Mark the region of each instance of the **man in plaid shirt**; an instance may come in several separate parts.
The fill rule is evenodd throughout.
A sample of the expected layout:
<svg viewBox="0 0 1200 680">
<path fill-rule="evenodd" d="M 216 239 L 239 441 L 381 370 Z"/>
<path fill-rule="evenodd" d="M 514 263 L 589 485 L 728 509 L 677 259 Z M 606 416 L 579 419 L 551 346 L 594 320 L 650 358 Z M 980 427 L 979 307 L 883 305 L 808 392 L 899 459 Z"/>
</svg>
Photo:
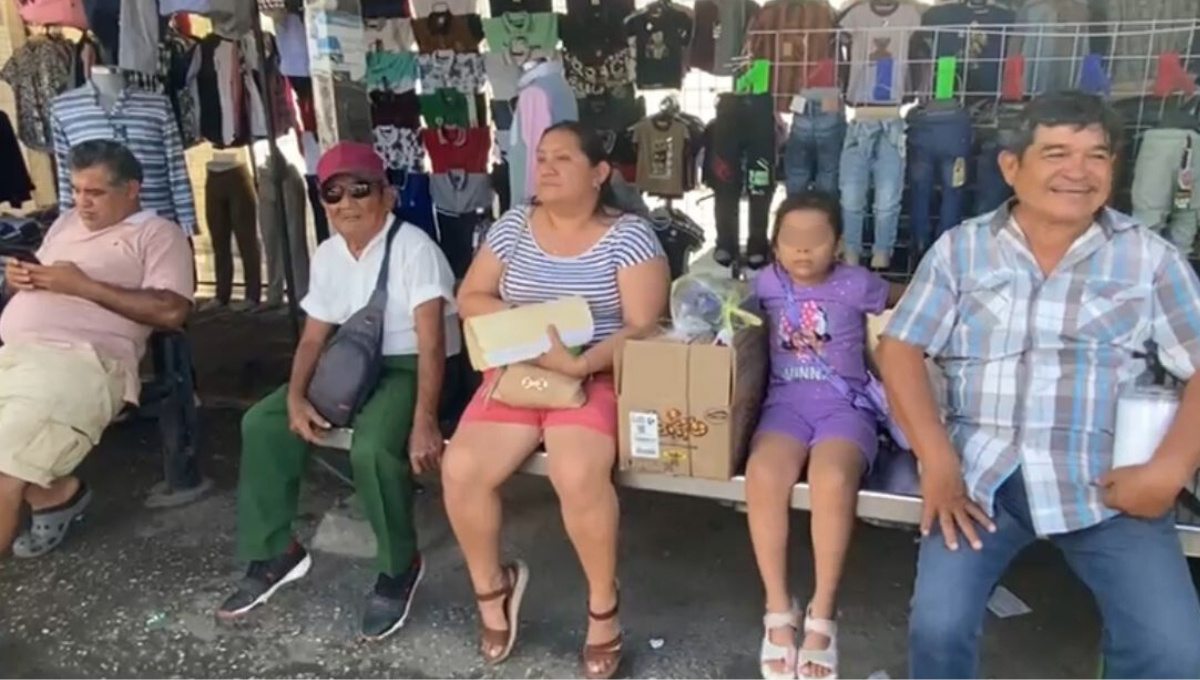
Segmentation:
<svg viewBox="0 0 1200 680">
<path fill-rule="evenodd" d="M 1174 526 L 1172 509 L 1178 493 L 1200 466 L 1200 381 L 1189 380 L 1200 366 L 1200 284 L 1186 259 L 1160 235 L 1105 206 L 1111 194 L 1119 120 L 1101 99 L 1075 91 L 1041 96 L 1025 106 L 1021 126 L 998 161 L 1017 198 L 998 211 L 968 221 L 944 235 L 924 259 L 884 334 L 879 357 L 891 404 L 922 465 L 923 532 L 910 625 L 910 670 L 913 677 L 975 677 L 978 673 L 978 646 L 988 596 L 1015 555 L 1039 538 L 1051 540 L 1094 594 L 1103 618 L 1106 669 L 1114 677 L 1200 677 L 1200 606 Z M 1112 470 L 1117 394 L 1146 368 L 1135 355 L 1152 339 L 1167 370 L 1187 382 L 1178 415 L 1150 463 Z M 948 414 L 944 425 L 925 371 L 925 355 L 933 357 L 947 378 Z"/>
</svg>

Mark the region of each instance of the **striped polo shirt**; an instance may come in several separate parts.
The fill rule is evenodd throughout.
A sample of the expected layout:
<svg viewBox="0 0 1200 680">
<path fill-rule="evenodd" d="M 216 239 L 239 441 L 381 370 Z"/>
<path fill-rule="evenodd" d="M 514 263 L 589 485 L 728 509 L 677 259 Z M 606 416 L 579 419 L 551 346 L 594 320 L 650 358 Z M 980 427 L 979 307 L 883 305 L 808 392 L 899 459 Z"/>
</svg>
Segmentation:
<svg viewBox="0 0 1200 680">
<path fill-rule="evenodd" d="M 188 235 L 193 234 L 197 219 L 193 195 L 178 127 L 169 101 L 162 95 L 129 90 L 124 91 L 110 113 L 99 104 L 97 88 L 91 83 L 59 95 L 51 105 L 51 123 L 56 158 L 60 211 L 65 213 L 74 206 L 69 159 L 71 148 L 83 142 L 99 139 L 114 140 L 125 144 L 141 164 L 144 176 L 141 191 L 142 207 L 180 225 Z"/>
<path fill-rule="evenodd" d="M 598 343 L 621 330 L 624 325 L 617 275 L 620 270 L 664 256 L 662 247 L 648 222 L 639 216 L 628 214 L 617 219 L 606 234 L 583 254 L 573 257 L 561 257 L 547 254 L 536 241 L 529 226 L 530 206 L 522 206 L 510 210 L 491 226 L 486 237 L 486 244 L 505 266 L 500 288 L 501 298 L 506 302 L 519 305 L 536 304 L 574 296 L 583 297 L 588 302 L 595 326 L 593 343 Z"/>
</svg>

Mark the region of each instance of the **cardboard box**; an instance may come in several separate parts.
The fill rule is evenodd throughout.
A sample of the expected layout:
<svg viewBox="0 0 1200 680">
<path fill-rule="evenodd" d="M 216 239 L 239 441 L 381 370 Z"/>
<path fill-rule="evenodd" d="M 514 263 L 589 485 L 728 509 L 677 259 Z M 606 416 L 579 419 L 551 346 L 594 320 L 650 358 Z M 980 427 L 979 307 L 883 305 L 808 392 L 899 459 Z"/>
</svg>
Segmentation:
<svg viewBox="0 0 1200 680">
<path fill-rule="evenodd" d="M 589 306 L 583 297 L 570 297 L 546 303 L 523 306 L 495 313 L 468 319 L 464 327 L 464 335 L 472 365 L 477 370 L 481 371 L 535 359 L 551 348 L 547 328 L 553 324 L 567 347 L 585 346 L 594 336 L 594 325 Z"/>
<path fill-rule="evenodd" d="M 767 381 L 768 355 L 764 328 L 750 328 L 737 333 L 732 347 L 683 343 L 666 337 L 626 342 L 615 366 L 618 396 L 620 469 L 723 480 L 735 475 L 745 455 L 759 415 Z"/>
</svg>

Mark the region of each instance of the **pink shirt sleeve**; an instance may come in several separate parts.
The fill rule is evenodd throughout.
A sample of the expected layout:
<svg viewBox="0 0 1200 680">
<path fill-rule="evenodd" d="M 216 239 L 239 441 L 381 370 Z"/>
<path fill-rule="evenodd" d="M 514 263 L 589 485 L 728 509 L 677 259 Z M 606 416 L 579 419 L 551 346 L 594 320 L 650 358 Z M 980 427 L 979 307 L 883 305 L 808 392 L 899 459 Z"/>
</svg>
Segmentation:
<svg viewBox="0 0 1200 680">
<path fill-rule="evenodd" d="M 194 299 L 195 285 L 193 270 L 193 253 L 186 237 L 181 229 L 172 223 L 160 220 L 155 220 L 144 225 L 146 230 L 142 246 L 144 263 L 143 289 L 165 290 L 175 293 L 190 301 Z"/>
<path fill-rule="evenodd" d="M 552 123 L 549 99 L 545 91 L 535 85 L 530 85 L 520 94 L 517 110 L 517 117 L 520 127 L 520 134 L 527 150 L 527 159 L 525 169 L 525 197 L 513 197 L 515 202 L 520 202 L 531 197 L 535 192 L 537 171 L 536 150 L 543 133 Z"/>
</svg>

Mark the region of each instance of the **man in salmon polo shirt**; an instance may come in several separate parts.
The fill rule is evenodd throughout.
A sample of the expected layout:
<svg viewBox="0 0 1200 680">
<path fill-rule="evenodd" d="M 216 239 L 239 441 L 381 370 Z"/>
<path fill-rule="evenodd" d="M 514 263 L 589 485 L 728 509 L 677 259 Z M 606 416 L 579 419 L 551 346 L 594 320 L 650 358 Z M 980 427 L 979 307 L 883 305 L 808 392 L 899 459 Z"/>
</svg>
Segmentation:
<svg viewBox="0 0 1200 680">
<path fill-rule="evenodd" d="M 57 547 L 92 498 L 88 486 L 72 474 L 125 404 L 137 404 L 140 386 L 138 367 L 152 329 L 179 330 L 191 310 L 194 286 L 191 249 L 180 226 L 141 209 L 139 197 L 143 175 L 141 165 L 125 146 L 110 140 L 93 140 L 72 148 L 70 164 L 76 207 L 59 218 L 50 229 L 36 255 L 38 264 L 9 259 L 5 263 L 4 294 L 9 301 L 0 318 L 0 453 L 0 557 L 10 549 L 18 557 L 38 557 Z M 22 503 L 31 505 L 32 526 L 14 541 Z"/>
</svg>

